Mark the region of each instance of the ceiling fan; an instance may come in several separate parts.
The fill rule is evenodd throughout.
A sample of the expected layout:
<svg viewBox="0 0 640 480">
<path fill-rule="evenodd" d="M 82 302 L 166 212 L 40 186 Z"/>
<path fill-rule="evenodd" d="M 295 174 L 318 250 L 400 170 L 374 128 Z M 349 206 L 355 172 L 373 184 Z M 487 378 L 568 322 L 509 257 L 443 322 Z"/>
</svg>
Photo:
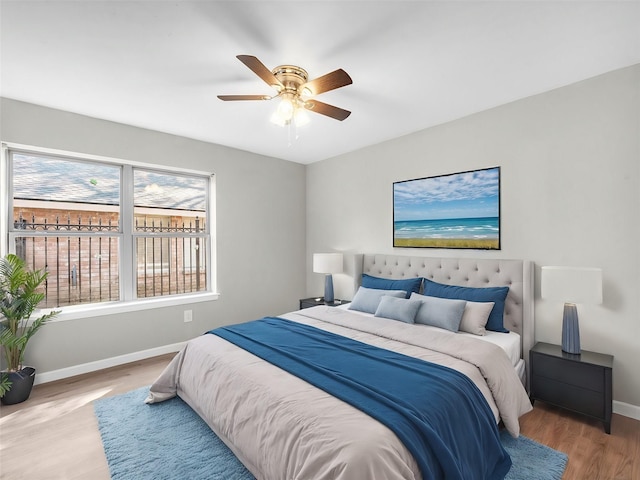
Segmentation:
<svg viewBox="0 0 640 480">
<path fill-rule="evenodd" d="M 257 57 L 248 55 L 240 55 L 236 57 L 265 82 L 278 92 L 273 96 L 263 95 L 218 95 L 219 99 L 225 101 L 254 100 L 269 100 L 280 97 L 282 100 L 271 120 L 278 125 L 289 125 L 292 121 L 299 125 L 305 123 L 303 114 L 305 110 L 318 113 L 340 121 L 347 118 L 351 112 L 338 107 L 321 102 L 312 97 L 316 95 L 345 86 L 352 84 L 352 79 L 344 70 L 339 69 L 317 78 L 309 81 L 307 72 L 300 67 L 291 65 L 280 65 L 270 71 Z"/>
</svg>

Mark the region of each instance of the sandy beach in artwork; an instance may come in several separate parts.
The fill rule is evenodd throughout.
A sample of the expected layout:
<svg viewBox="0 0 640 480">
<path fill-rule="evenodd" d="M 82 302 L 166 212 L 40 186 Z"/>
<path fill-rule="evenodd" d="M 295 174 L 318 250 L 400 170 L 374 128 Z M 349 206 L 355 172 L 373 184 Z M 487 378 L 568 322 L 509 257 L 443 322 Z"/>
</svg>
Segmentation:
<svg viewBox="0 0 640 480">
<path fill-rule="evenodd" d="M 500 248 L 498 239 L 470 239 L 466 238 L 456 239 L 428 238 L 394 238 L 394 247 L 419 247 L 442 248 L 458 248 L 481 249 L 498 249 Z"/>
</svg>

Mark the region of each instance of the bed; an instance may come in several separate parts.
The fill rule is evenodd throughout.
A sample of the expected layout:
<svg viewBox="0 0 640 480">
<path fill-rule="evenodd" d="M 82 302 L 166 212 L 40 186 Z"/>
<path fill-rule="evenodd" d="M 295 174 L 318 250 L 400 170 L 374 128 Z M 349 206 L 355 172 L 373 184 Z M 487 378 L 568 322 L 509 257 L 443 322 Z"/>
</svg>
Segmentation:
<svg viewBox="0 0 640 480">
<path fill-rule="evenodd" d="M 533 270 L 530 262 L 522 260 L 423 257 L 371 254 L 354 254 L 348 261 L 348 270 L 354 280 L 352 287 L 354 291 L 358 288 L 362 274 L 396 279 L 421 277 L 445 284 L 473 287 L 490 287 L 509 286 L 504 308 L 504 325 L 512 334 L 510 339 L 499 335 L 491 335 L 485 338 L 473 337 L 485 340 L 491 339 L 503 346 L 507 351 L 514 364 L 525 387 L 528 391 L 529 352 L 535 343 L 533 287 Z M 514 343 L 513 338 L 519 338 Z"/>
<path fill-rule="evenodd" d="M 438 328 L 395 320 L 354 309 L 352 304 L 336 307 L 320 306 L 216 330 L 189 341 L 151 387 L 147 403 L 159 402 L 177 395 L 193 408 L 258 479 L 282 480 L 288 479 L 341 480 L 361 479 L 482 478 L 485 466 L 494 478 L 502 478 L 510 466 L 499 447 L 491 447 L 499 422 L 515 437 L 519 434 L 518 418 L 532 408 L 526 393 L 526 360 L 533 338 L 530 266 L 522 260 L 454 259 L 381 255 L 354 255 L 348 271 L 354 279 L 355 303 L 367 289 L 361 287 L 362 274 L 379 279 L 402 280 L 420 278 L 445 285 L 477 288 L 508 287 L 503 316 L 504 326 L 511 332 L 492 335 L 467 335 Z M 400 388 L 428 401 L 423 414 L 436 422 L 418 431 L 397 429 L 396 413 L 386 409 L 392 379 Z M 333 371 L 360 360 L 341 360 L 341 355 L 356 349 L 377 362 L 366 376 L 386 383 L 362 394 L 361 384 L 351 387 L 354 372 Z M 290 366 L 292 357 L 301 357 L 307 353 L 322 362 L 331 362 L 319 376 L 315 371 L 305 378 L 302 366 Z M 440 374 L 452 375 L 437 381 L 420 381 L 421 377 L 401 377 L 407 370 L 423 376 L 422 365 L 428 364 Z M 274 347 L 264 347 L 266 337 L 287 351 L 279 357 L 263 359 Z M 439 388 L 435 401 L 422 396 L 422 388 Z M 386 294 L 382 297 L 393 307 L 401 299 Z M 327 385 L 338 377 L 343 381 L 333 392 Z M 383 406 L 368 403 L 381 391 Z M 363 396 L 364 405 L 352 404 L 352 397 Z M 398 370 L 386 370 L 400 361 L 409 363 L 393 367 Z M 262 335 L 266 336 L 245 340 L 246 335 Z M 410 298 L 403 298 L 403 306 L 412 303 Z M 458 462 L 456 456 L 465 457 L 465 461 Z"/>
</svg>

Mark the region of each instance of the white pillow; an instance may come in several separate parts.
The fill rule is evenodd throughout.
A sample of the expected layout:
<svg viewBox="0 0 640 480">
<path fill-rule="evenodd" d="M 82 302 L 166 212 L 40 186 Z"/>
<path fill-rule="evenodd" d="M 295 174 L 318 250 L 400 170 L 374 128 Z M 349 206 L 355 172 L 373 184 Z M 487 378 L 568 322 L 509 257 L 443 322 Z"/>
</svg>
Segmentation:
<svg viewBox="0 0 640 480">
<path fill-rule="evenodd" d="M 467 301 L 463 315 L 460 323 L 459 330 L 476 335 L 483 336 L 486 334 L 485 326 L 487 322 L 494 305 L 494 302 L 475 302 Z"/>
<path fill-rule="evenodd" d="M 405 298 L 407 292 L 403 290 L 391 290 L 373 289 L 360 286 L 354 297 L 349 305 L 348 309 L 356 310 L 368 313 L 375 314 L 381 299 L 383 296 L 387 295 L 400 298 Z"/>
</svg>

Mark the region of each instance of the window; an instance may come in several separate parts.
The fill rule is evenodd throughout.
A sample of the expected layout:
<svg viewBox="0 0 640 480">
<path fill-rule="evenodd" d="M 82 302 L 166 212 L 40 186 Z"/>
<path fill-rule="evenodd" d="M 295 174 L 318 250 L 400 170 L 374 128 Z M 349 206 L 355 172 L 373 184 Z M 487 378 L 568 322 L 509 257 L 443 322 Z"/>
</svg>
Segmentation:
<svg viewBox="0 0 640 480">
<path fill-rule="evenodd" d="M 206 214 L 208 178 L 164 173 L 145 169 L 135 168 L 133 172 L 134 180 L 134 233 L 137 257 L 137 296 L 143 297 L 199 291 L 206 287 Z"/>
<path fill-rule="evenodd" d="M 9 148 L 7 154 L 10 214 L 8 224 L 9 251 L 18 254 L 33 269 L 46 269 L 49 273 L 45 286 L 46 298 L 41 306 L 48 308 L 82 304 L 122 301 L 211 291 L 209 269 L 211 255 L 209 211 L 211 175 L 175 170 L 161 170 L 142 165 L 76 157 Z"/>
</svg>

